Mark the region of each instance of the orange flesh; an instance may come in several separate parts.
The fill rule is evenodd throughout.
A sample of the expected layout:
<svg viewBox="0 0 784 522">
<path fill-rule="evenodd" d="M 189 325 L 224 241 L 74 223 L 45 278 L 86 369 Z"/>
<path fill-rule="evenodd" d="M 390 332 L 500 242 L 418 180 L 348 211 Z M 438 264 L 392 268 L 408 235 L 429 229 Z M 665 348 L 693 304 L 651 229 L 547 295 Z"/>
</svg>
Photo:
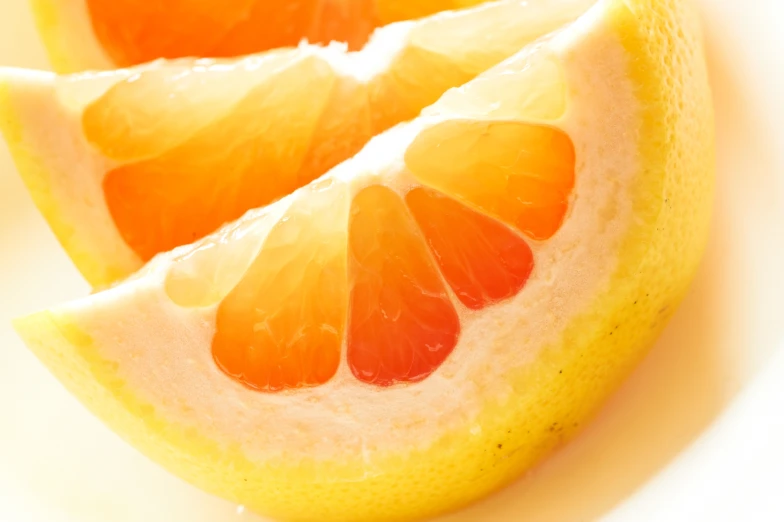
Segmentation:
<svg viewBox="0 0 784 522">
<path fill-rule="evenodd" d="M 414 87 L 401 81 L 420 66 L 436 67 L 425 57 L 406 54 L 386 73 L 366 83 L 336 73 L 322 58 L 285 49 L 247 59 L 229 66 L 222 64 L 203 66 L 184 65 L 180 70 L 148 70 L 116 84 L 84 110 L 81 127 L 88 142 L 108 157 L 123 164 L 108 171 L 102 183 L 107 205 L 123 241 L 143 260 L 205 236 L 227 222 L 237 219 L 246 211 L 272 202 L 303 186 L 357 152 L 373 136 L 399 122 L 414 117 L 421 107 L 435 100 L 442 89 L 467 79 L 456 67 L 438 70 L 444 85 L 429 89 Z"/>
<path fill-rule="evenodd" d="M 479 310 L 517 295 L 524 287 L 534 267 L 533 252 L 518 231 L 538 241 L 552 236 L 563 222 L 574 183 L 575 155 L 571 140 L 561 131 L 546 126 L 507 122 L 456 122 L 441 123 L 422 132 L 406 151 L 406 165 L 427 187 L 413 187 L 403 199 L 385 185 L 363 187 L 348 204 L 347 189 L 339 192 L 341 200 L 318 201 L 316 187 L 307 198 L 300 198 L 273 230 L 241 281 L 220 304 L 212 354 L 226 374 L 255 389 L 270 391 L 323 384 L 338 370 L 344 340 L 348 367 L 359 381 L 378 386 L 420 381 L 436 371 L 456 346 L 462 326 L 444 281 L 468 310 Z"/>
<path fill-rule="evenodd" d="M 458 202 L 429 189 L 415 188 L 407 194 L 406 201 L 431 248 L 444 277 L 462 303 L 469 308 L 477 310 L 517 294 L 525 284 L 533 268 L 533 256 L 530 248 L 522 238 L 500 223 L 473 211 Z"/>
<path fill-rule="evenodd" d="M 105 197 L 111 215 L 124 241 L 145 261 L 159 253 L 201 238 L 227 222 L 237 219 L 246 211 L 274 201 L 311 181 L 360 149 L 376 130 L 371 127 L 366 87 L 349 78 L 336 78 L 333 72 L 314 58 L 297 61 L 252 89 L 227 113 L 204 126 L 183 142 L 152 158 L 118 167 L 108 172 L 103 183 Z M 83 118 L 83 128 L 88 139 L 106 143 L 106 108 L 113 100 L 105 100 L 88 108 Z M 138 148 L 112 150 L 118 157 L 147 152 L 154 145 L 145 140 Z M 394 122 L 386 119 L 378 125 L 389 126 Z M 162 135 L 183 134 L 155 132 Z"/>
<path fill-rule="evenodd" d="M 86 0 L 96 36 L 112 60 L 119 66 L 128 66 L 163 57 L 170 58 L 190 56 L 213 57 L 231 57 L 279 47 L 297 45 L 304 37 L 315 43 L 327 43 L 332 40 L 347 42 L 353 48 L 362 47 L 374 28 L 382 23 L 377 17 L 374 0 L 294 0 L 279 1 L 259 0 L 217 0 L 213 1 L 171 0 L 164 2 L 144 0 Z"/>
<path fill-rule="evenodd" d="M 271 391 L 323 384 L 334 375 L 339 365 L 347 303 L 346 258 L 347 245 L 346 226 L 348 203 L 343 194 L 326 200 L 315 210 L 312 205 L 291 208 L 270 232 L 261 251 L 240 282 L 219 305 L 212 348 L 215 361 L 223 371 L 246 386 L 263 391 Z"/>
<path fill-rule="evenodd" d="M 346 42 L 350 49 L 359 49 L 364 45 L 375 28 L 395 21 L 418 18 L 444 10 L 476 4 L 483 0 L 289 0 L 281 1 L 259 0 L 169 0 L 165 2 L 144 0 L 86 0 L 95 35 L 115 65 L 124 67 L 162 58 L 191 57 L 232 57 L 287 46 L 296 46 L 303 38 L 312 43 Z"/>
<path fill-rule="evenodd" d="M 407 165 L 420 181 L 489 214 L 514 227 L 533 239 L 542 240 L 549 238 L 559 229 L 568 209 L 569 195 L 574 183 L 575 155 L 572 143 L 568 136 L 560 130 L 544 126 L 513 122 L 450 121 L 425 130 L 409 148 L 405 157 Z"/>
<path fill-rule="evenodd" d="M 359 381 L 382 386 L 422 380 L 438 368 L 456 345 L 460 329 L 459 319 L 418 229 L 400 197 L 389 189 L 381 186 L 372 186 L 362 190 L 352 201 L 349 225 L 349 240 L 350 298 L 347 345 L 347 359 L 352 372 Z"/>
</svg>

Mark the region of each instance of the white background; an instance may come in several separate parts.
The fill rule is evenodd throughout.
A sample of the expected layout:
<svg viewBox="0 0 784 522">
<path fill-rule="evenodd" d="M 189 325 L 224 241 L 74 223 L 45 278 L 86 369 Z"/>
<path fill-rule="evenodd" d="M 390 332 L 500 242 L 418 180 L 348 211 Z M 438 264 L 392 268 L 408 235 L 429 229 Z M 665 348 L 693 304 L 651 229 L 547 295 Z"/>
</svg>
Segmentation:
<svg viewBox="0 0 784 522">
<path fill-rule="evenodd" d="M 703 266 L 687 300 L 646 360 L 583 435 L 527 477 L 498 494 L 462 512 L 442 518 L 440 522 L 583 521 L 604 517 L 617 521 L 784 520 L 784 344 L 784 149 L 784 3 L 779 0 L 702 0 L 708 51 L 717 109 L 719 157 L 718 188 L 713 235 Z M 26 350 L 10 328 L 9 319 L 87 293 L 88 289 L 57 244 L 33 206 L 13 168 L 4 145 L 0 144 L 0 522 L 259 522 L 259 518 L 190 487 L 143 458 L 84 410 Z M 36 39 L 26 0 L 0 0 L 0 65 L 47 68 L 45 57 Z"/>
</svg>

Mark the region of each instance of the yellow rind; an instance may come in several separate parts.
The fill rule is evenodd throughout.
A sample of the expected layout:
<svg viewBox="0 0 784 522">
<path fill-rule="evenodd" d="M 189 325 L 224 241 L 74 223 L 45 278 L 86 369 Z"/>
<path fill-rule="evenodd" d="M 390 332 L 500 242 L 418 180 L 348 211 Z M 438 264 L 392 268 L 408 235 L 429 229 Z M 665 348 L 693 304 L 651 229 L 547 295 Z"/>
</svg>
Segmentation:
<svg viewBox="0 0 784 522">
<path fill-rule="evenodd" d="M 503 403 L 488 404 L 470 426 L 446 434 L 426 450 L 373 457 L 372 468 L 361 456 L 346 462 L 279 461 L 258 465 L 247 460 L 237 448 L 222 447 L 193 431 L 156 416 L 154 405 L 142 403 L 118 376 L 115 364 L 101 359 L 90 338 L 80 331 L 67 311 L 40 313 L 15 322 L 16 328 L 37 356 L 97 415 L 138 448 L 176 474 L 206 490 L 283 520 L 356 521 L 402 520 L 425 517 L 464 505 L 506 484 L 576 433 L 643 355 L 680 302 L 697 267 L 705 245 L 712 202 L 714 155 L 713 116 L 696 14 L 688 2 L 680 0 L 618 0 L 608 4 L 608 22 L 631 57 L 628 73 L 636 86 L 642 113 L 637 131 L 642 170 L 638 173 L 632 211 L 636 217 L 619 251 L 617 268 L 605 290 L 597 294 L 585 313 L 572 319 L 560 341 L 543 349 L 532 363 L 506 376 L 515 393 Z"/>
<path fill-rule="evenodd" d="M 67 2 L 60 0 L 29 0 L 38 32 L 42 40 L 51 64 L 57 73 L 69 73 L 92 69 L 109 69 L 114 67 L 95 37 L 84 0 L 71 0 Z"/>
<path fill-rule="evenodd" d="M 47 164 L 36 147 L 29 146 L 25 138 L 22 119 L 17 111 L 18 105 L 13 99 L 11 86 L 0 76 L 0 133 L 4 137 L 14 163 L 36 206 L 49 225 L 58 241 L 66 251 L 74 264 L 90 283 L 97 288 L 103 287 L 126 276 L 131 268 L 119 257 L 117 263 L 107 263 L 100 257 L 95 255 L 95 250 L 91 244 L 82 241 L 83 235 L 75 233 L 73 225 L 62 217 L 67 214 L 61 205 L 68 203 L 52 194 L 52 187 L 57 186 L 51 180 L 51 176 L 56 175 Z"/>
</svg>

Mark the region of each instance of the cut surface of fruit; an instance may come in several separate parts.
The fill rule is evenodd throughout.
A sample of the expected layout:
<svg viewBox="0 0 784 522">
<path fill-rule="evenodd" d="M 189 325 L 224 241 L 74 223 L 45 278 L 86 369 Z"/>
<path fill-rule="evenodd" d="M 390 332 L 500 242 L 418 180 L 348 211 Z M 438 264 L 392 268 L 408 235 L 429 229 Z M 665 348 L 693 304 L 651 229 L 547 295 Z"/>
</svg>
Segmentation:
<svg viewBox="0 0 784 522">
<path fill-rule="evenodd" d="M 414 116 L 446 92 L 501 61 L 536 38 L 576 18 L 594 0 L 538 0 L 525 2 L 506 0 L 381 28 L 364 50 L 348 53 L 337 46 L 306 46 L 276 50 L 236 60 L 173 60 L 111 72 L 60 76 L 0 69 L 2 127 L 22 176 L 55 233 L 84 276 L 95 286 L 105 286 L 132 273 L 155 255 L 200 238 L 251 209 L 273 202 L 316 178 L 357 152 L 372 136 Z M 555 230 L 566 207 L 556 186 L 543 218 L 541 236 Z M 564 111 L 563 79 L 542 74 L 555 88 L 536 95 L 555 99 L 547 103 L 530 103 Z M 514 139 L 503 128 L 492 139 Z M 536 179 L 517 176 L 514 182 L 537 184 Z M 465 172 L 465 184 L 477 173 Z M 509 208 L 509 212 L 525 213 L 530 210 Z"/>
<path fill-rule="evenodd" d="M 568 198 L 574 183 L 575 154 L 571 140 L 561 131 L 547 127 L 514 122 L 485 122 L 451 121 L 427 130 L 407 153 L 406 161 L 419 181 L 453 195 L 486 212 L 506 221 L 534 239 L 548 239 L 559 229 L 568 208 Z"/>
<path fill-rule="evenodd" d="M 313 198 L 322 197 L 323 201 L 308 200 L 306 204 L 297 202 L 290 207 L 269 233 L 262 249 L 243 278 L 219 306 L 216 319 L 216 332 L 212 345 L 213 355 L 218 365 L 228 374 L 251 388 L 270 391 L 325 383 L 334 375 L 338 366 L 342 343 L 347 301 L 346 260 L 347 240 L 345 222 L 348 205 L 347 194 L 341 191 L 313 190 Z"/>
<path fill-rule="evenodd" d="M 360 381 L 382 385 L 421 380 L 431 374 L 453 350 L 459 334 L 459 320 L 436 268 L 427 251 L 427 247 L 403 201 L 394 191 L 381 185 L 372 185 L 361 190 L 353 199 L 349 227 L 351 266 L 351 291 L 347 354 L 348 363 L 353 373 Z"/>
<path fill-rule="evenodd" d="M 418 519 L 461 506 L 508 483 L 576 433 L 642 357 L 680 302 L 696 269 L 706 241 L 711 208 L 714 141 L 711 100 L 696 11 L 688 0 L 601 0 L 574 22 L 448 93 L 418 117 L 374 137 L 357 154 L 310 183 L 195 242 L 158 255 L 128 279 L 82 299 L 18 320 L 15 326 L 33 351 L 88 407 L 149 456 L 192 483 L 252 509 L 287 520 L 341 521 Z"/>
<path fill-rule="evenodd" d="M 406 201 L 431 248 L 445 279 L 461 302 L 470 309 L 479 309 L 517 294 L 526 282 L 533 268 L 533 257 L 530 247 L 523 239 L 503 225 L 478 213 L 435 191 L 424 188 L 415 188 L 406 195 Z"/>
<path fill-rule="evenodd" d="M 394 22 L 424 17 L 441 11 L 471 6 L 484 0 L 290 0 L 279 2 L 264 0 L 170 0 L 164 3 L 141 0 L 32 0 L 38 27 L 56 69 L 63 72 L 112 67 L 126 67 L 161 58 L 175 58 L 196 56 L 233 57 L 285 46 L 295 46 L 303 40 L 315 43 L 345 42 L 350 49 L 359 49 L 364 45 L 375 28 Z"/>
</svg>

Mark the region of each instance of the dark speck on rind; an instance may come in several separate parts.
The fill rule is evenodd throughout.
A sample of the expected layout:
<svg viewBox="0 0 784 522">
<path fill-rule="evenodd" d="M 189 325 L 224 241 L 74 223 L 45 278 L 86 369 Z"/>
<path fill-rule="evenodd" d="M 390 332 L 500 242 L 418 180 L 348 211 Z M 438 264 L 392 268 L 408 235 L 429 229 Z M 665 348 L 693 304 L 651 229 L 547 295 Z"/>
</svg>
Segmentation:
<svg viewBox="0 0 784 522">
<path fill-rule="evenodd" d="M 497 445 L 498 449 L 502 449 L 502 444 L 498 443 L 500 444 Z"/>
</svg>

